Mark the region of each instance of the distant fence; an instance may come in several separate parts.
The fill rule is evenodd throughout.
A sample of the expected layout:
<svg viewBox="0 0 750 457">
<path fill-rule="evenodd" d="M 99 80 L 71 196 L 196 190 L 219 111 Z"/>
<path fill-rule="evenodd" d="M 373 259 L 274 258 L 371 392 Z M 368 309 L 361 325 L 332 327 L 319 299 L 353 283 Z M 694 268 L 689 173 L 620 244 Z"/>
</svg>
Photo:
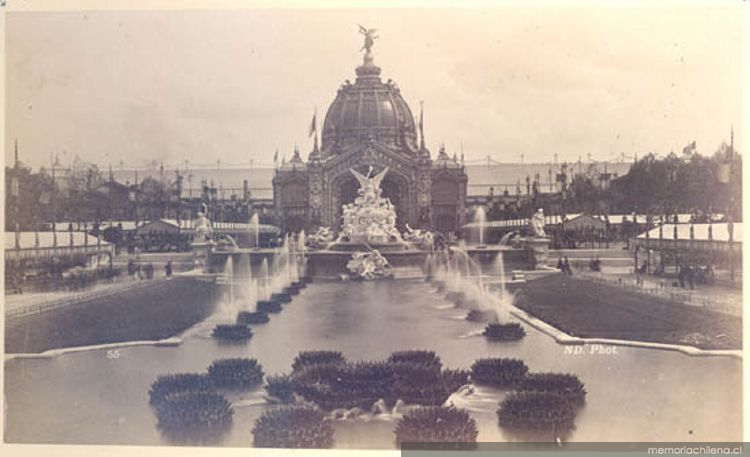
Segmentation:
<svg viewBox="0 0 750 457">
<path fill-rule="evenodd" d="M 742 302 L 741 298 L 734 299 L 730 297 L 709 297 L 691 290 L 675 290 L 670 280 L 666 279 L 659 283 L 647 280 L 640 284 L 634 278 L 622 277 L 618 278 L 608 277 L 601 274 L 586 272 L 576 272 L 577 275 L 601 284 L 611 285 L 635 292 L 652 296 L 679 304 L 701 307 L 714 311 L 741 317 L 742 313 Z"/>
</svg>

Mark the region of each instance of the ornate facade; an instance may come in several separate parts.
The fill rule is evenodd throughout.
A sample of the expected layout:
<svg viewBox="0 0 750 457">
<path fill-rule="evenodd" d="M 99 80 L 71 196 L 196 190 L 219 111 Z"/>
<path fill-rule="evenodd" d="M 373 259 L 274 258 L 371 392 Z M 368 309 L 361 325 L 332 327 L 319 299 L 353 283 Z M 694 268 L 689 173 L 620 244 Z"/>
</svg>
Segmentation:
<svg viewBox="0 0 750 457">
<path fill-rule="evenodd" d="M 291 232 L 323 226 L 339 229 L 341 222 L 341 206 L 355 200 L 358 184 L 349 169 L 355 169 L 365 174 L 371 166 L 375 171 L 390 168 L 382 182 L 383 196 L 390 199 L 397 211 L 397 225 L 402 231 L 407 223 L 412 227 L 447 232 L 458 230 L 464 223 L 467 177 L 464 169 L 455 156 L 450 159 L 442 147 L 437 158 L 433 161 L 424 143 L 421 116 L 418 130 L 411 110 L 401 95 L 398 86 L 390 80 L 382 82 L 380 76 L 381 69 L 373 64 L 369 41 L 363 64 L 356 68 L 356 79 L 354 84 L 347 80 L 339 89 L 325 116 L 322 129 L 322 141 L 319 148 L 316 134 L 315 144 L 305 164 L 297 149 L 291 160 L 278 167 L 273 178 L 274 202 L 281 219 L 282 229 Z"/>
</svg>

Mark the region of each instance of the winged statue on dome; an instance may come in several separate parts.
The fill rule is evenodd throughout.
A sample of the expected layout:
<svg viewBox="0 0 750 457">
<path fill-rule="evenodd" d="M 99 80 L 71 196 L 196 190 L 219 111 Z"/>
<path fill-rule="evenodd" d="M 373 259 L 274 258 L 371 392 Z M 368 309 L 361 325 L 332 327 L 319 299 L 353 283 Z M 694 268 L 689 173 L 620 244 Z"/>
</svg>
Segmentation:
<svg viewBox="0 0 750 457">
<path fill-rule="evenodd" d="M 359 28 L 359 32 L 364 35 L 364 44 L 360 50 L 365 50 L 368 55 L 371 51 L 371 49 L 374 44 L 375 39 L 380 38 L 376 35 L 377 29 L 369 29 L 359 24 L 358 23 Z"/>
</svg>

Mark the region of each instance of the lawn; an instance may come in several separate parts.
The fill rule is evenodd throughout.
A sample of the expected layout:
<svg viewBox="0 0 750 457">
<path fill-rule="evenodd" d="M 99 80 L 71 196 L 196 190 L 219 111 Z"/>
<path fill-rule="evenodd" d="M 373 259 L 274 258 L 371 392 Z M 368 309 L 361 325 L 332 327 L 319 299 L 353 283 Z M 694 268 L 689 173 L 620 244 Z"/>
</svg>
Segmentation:
<svg viewBox="0 0 750 457">
<path fill-rule="evenodd" d="M 15 319 L 6 320 L 5 335 L 5 353 L 36 353 L 51 349 L 128 341 L 164 339 L 181 332 L 210 315 L 216 302 L 217 287 L 212 284 L 194 279 L 177 277 L 167 281 L 159 281 L 152 284 L 81 302 L 73 305 Z"/>
<path fill-rule="evenodd" d="M 595 283 L 586 279 L 557 274 L 529 281 L 519 292 L 515 304 L 530 314 L 574 336 L 594 338 L 608 338 L 689 345 L 704 349 L 742 349 L 742 323 L 740 318 L 715 312 L 702 308 L 673 302 L 606 284 Z"/>
</svg>

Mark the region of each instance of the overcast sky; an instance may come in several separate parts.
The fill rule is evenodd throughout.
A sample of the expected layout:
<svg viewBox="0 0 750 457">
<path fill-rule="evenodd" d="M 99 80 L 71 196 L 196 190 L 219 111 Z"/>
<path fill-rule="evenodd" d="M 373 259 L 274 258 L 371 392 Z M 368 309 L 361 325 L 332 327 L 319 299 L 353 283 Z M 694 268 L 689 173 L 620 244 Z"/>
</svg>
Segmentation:
<svg viewBox="0 0 750 457">
<path fill-rule="evenodd" d="M 524 7 L 515 6 L 492 9 L 437 9 L 341 10 L 327 9 L 53 12 L 17 12 L 6 15 L 7 93 L 6 161 L 12 157 L 13 139 L 19 140 L 22 160 L 36 167 L 47 163 L 56 152 L 65 163 L 75 155 L 103 166 L 142 165 L 157 159 L 169 164 L 248 163 L 270 163 L 276 147 L 288 158 L 297 142 L 306 156 L 312 144 L 306 134 L 315 106 L 321 119 L 342 81 L 355 78 L 354 69 L 361 61 L 357 22 L 379 30 L 373 53 L 384 78 L 396 81 L 415 115 L 424 99 L 426 141 L 434 156 L 443 140 L 451 153 L 463 146 L 468 161 L 491 156 L 496 160 L 549 162 L 556 151 L 560 160 L 574 161 L 590 153 L 595 159 L 676 150 L 695 139 L 701 152 L 712 153 L 735 125 L 735 144 L 741 149 L 740 17 L 736 9 L 699 7 L 662 8 Z"/>
</svg>

